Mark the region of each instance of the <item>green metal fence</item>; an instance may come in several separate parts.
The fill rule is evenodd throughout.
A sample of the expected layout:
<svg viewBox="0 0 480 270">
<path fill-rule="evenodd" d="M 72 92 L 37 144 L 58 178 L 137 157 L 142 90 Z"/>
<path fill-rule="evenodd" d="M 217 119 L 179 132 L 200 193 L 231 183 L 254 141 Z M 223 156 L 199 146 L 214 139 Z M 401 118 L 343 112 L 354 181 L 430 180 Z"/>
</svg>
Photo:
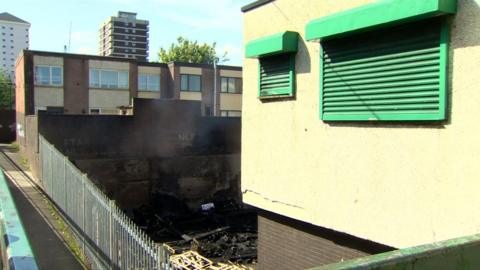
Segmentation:
<svg viewBox="0 0 480 270">
<path fill-rule="evenodd" d="M 0 168 L 0 230 L 1 234 L 0 249 L 1 254 L 0 267 L 1 269 L 14 270 L 35 270 L 39 269 L 33 252 L 26 234 L 22 223 L 17 211 L 16 206 L 6 181 L 3 171 Z"/>
<path fill-rule="evenodd" d="M 40 159 L 42 170 L 42 183 L 45 191 L 63 213 L 72 228 L 77 239 L 84 253 L 88 257 L 93 268 L 100 269 L 170 269 L 168 253 L 163 246 L 154 242 L 142 231 L 100 190 L 96 186 L 88 177 L 79 170 L 50 143 L 40 136 L 39 142 L 40 148 Z"/>
</svg>

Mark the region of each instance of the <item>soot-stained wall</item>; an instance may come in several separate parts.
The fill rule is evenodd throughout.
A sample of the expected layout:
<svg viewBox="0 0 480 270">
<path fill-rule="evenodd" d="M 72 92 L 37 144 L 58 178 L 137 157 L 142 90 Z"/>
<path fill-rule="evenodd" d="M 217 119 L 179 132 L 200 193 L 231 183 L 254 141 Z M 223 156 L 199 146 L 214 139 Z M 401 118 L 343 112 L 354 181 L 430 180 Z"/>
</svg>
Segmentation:
<svg viewBox="0 0 480 270">
<path fill-rule="evenodd" d="M 201 117 L 201 103 L 197 101 L 159 100 L 149 100 L 135 99 L 134 116 L 58 115 L 40 114 L 38 118 L 39 133 L 66 155 L 113 199 L 123 208 L 133 208 L 150 203 L 153 194 L 178 198 L 193 210 L 212 198 L 223 197 L 240 201 L 240 146 L 241 128 L 240 119 L 234 118 Z"/>
</svg>

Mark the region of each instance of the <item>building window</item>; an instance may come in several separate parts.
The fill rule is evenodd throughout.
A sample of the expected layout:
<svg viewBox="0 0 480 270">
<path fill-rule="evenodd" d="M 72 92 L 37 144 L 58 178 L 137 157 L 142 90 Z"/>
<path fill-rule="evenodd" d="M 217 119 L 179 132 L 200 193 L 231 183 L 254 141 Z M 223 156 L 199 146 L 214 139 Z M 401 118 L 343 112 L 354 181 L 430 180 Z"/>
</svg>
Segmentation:
<svg viewBox="0 0 480 270">
<path fill-rule="evenodd" d="M 64 114 L 64 107 L 48 106 L 47 105 L 46 110 L 47 114 L 60 115 Z"/>
<path fill-rule="evenodd" d="M 63 84 L 63 69 L 62 67 L 54 66 L 35 66 L 34 70 L 35 72 L 35 77 L 34 75 L 36 85 L 62 86 Z"/>
<path fill-rule="evenodd" d="M 259 94 L 260 98 L 265 97 L 280 96 L 278 97 L 287 96 L 293 96 L 295 83 L 295 54 L 283 54 L 271 56 L 263 57 L 259 59 L 260 67 L 260 85 Z"/>
<path fill-rule="evenodd" d="M 241 111 L 237 110 L 221 110 L 220 113 L 221 116 L 224 117 L 241 117 Z"/>
<path fill-rule="evenodd" d="M 383 121 L 443 120 L 446 116 L 446 102 L 448 43 L 448 27 L 443 20 L 435 18 L 431 20 L 416 22 L 382 30 L 367 32 L 340 38 L 330 39 L 322 42 L 321 73 L 320 105 L 321 119 L 327 121 Z"/>
<path fill-rule="evenodd" d="M 90 114 L 94 115 L 98 115 L 101 114 L 101 110 L 99 109 L 91 109 L 89 110 Z"/>
<path fill-rule="evenodd" d="M 120 89 L 128 89 L 129 83 L 128 76 L 128 72 L 126 71 L 102 70 L 96 69 L 90 69 L 89 74 L 89 86 L 92 88 L 97 88 Z"/>
<path fill-rule="evenodd" d="M 241 93 L 242 91 L 242 79 L 240 78 L 226 77 L 222 77 L 221 80 L 221 92 L 224 93 Z"/>
<path fill-rule="evenodd" d="M 146 74 L 139 74 L 138 79 L 138 90 L 141 91 L 153 91 L 157 92 L 160 91 L 160 75 Z"/>
<path fill-rule="evenodd" d="M 181 75 L 181 91 L 185 91 L 200 92 L 201 90 L 201 77 L 200 75 L 182 74 Z"/>
</svg>

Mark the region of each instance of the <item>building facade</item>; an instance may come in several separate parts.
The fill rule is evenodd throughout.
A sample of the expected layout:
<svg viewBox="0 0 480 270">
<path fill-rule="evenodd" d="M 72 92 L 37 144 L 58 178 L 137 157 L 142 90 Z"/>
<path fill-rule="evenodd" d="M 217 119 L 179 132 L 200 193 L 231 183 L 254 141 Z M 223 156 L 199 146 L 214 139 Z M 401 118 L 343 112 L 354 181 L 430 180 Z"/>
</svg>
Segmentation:
<svg viewBox="0 0 480 270">
<path fill-rule="evenodd" d="M 242 189 L 244 202 L 262 210 L 259 221 L 259 269 L 301 269 L 330 263 L 394 248 L 405 248 L 480 233 L 480 219 L 472 214 L 480 203 L 475 193 L 478 188 L 480 146 L 476 113 L 480 111 L 477 101 L 480 97 L 477 87 L 480 44 L 477 30 L 480 26 L 480 0 L 391 0 L 319 1 L 263 0 L 244 7 L 244 41 L 246 45 L 243 77 L 245 85 L 242 116 Z"/>
<path fill-rule="evenodd" d="M 147 61 L 148 57 L 149 41 L 149 22 L 146 20 L 140 20 L 136 18 L 136 13 L 118 11 L 118 16 L 112 16 L 103 23 L 99 30 L 99 55 L 104 56 L 108 56 L 128 58 L 136 59 L 142 61 Z"/>
<path fill-rule="evenodd" d="M 4 70 L 11 78 L 14 82 L 15 65 L 15 61 L 19 53 L 23 50 L 29 48 L 29 33 L 30 23 L 25 21 L 6 12 L 2 12 L 4 13 L 0 13 L 0 37 L 1 41 L 0 46 L 0 70 Z"/>
<path fill-rule="evenodd" d="M 213 65 L 181 63 L 153 63 L 143 62 L 133 59 L 25 50 L 16 61 L 16 103 L 17 135 L 21 137 L 26 115 L 35 115 L 40 111 L 62 114 L 89 114 L 93 115 L 102 114 L 130 114 L 134 98 L 190 100 L 199 101 L 203 116 L 218 116 L 233 117 L 240 116 L 242 103 L 242 67 L 219 65 L 214 73 Z"/>
</svg>

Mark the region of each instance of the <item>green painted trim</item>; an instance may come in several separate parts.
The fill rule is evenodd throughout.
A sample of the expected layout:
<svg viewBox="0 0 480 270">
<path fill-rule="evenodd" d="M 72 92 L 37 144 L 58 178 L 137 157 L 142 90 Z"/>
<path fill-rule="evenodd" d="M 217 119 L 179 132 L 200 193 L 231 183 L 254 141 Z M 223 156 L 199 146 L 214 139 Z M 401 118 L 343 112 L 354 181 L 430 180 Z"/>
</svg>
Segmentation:
<svg viewBox="0 0 480 270">
<path fill-rule="evenodd" d="M 406 269 L 425 270 L 454 269 L 460 269 L 464 270 L 473 269 L 480 269 L 480 256 L 478 256 L 480 249 L 480 234 L 458 238 L 430 244 L 393 251 L 365 257 L 315 268 L 309 269 L 312 270 L 378 270 L 402 270 Z"/>
<path fill-rule="evenodd" d="M 283 98 L 288 97 L 293 97 L 295 94 L 296 85 L 295 66 L 295 53 L 291 53 L 289 59 L 289 78 L 290 82 L 288 88 L 279 88 L 269 89 L 261 92 L 261 65 L 259 60 L 258 69 L 258 95 L 259 99 Z"/>
<path fill-rule="evenodd" d="M 323 113 L 322 120 L 327 121 L 433 121 L 444 120 L 438 113 L 427 113 L 419 114 L 421 113 L 416 114 L 410 113 L 412 114 L 393 113 L 389 114 L 385 113 L 377 114 L 373 113 L 351 114 L 340 115 L 336 114 L 334 115 L 330 115 L 327 113 Z"/>
<path fill-rule="evenodd" d="M 297 52 L 298 48 L 298 32 L 286 31 L 275 34 L 257 39 L 249 42 L 246 46 L 246 58 L 258 58 L 277 54 Z"/>
<path fill-rule="evenodd" d="M 387 27 L 395 25 L 443 15 L 456 13 L 457 9 L 457 0 L 384 0 L 363 6 L 310 21 L 306 26 L 306 40 L 308 41 L 342 36 L 360 31 L 370 30 L 374 28 L 383 27 Z"/>
<path fill-rule="evenodd" d="M 320 44 L 319 54 L 320 52 L 320 58 L 319 63 L 320 61 L 319 73 L 320 71 L 319 80 L 319 111 L 320 119 L 324 120 L 323 111 L 323 94 L 324 74 L 324 51 L 322 46 Z"/>
<path fill-rule="evenodd" d="M 0 194 L 1 230 L 2 238 L 1 236 L 2 258 L 8 259 L 8 262 L 3 262 L 4 267 L 8 263 L 9 269 L 16 270 L 35 270 L 39 269 L 36 260 L 17 210 L 16 206 L 6 181 L 3 171 L 0 168 Z"/>
<path fill-rule="evenodd" d="M 439 117 L 441 120 L 445 120 L 447 116 L 448 91 L 448 71 L 449 53 L 450 31 L 450 27 L 447 20 L 443 20 L 441 28 L 440 45 L 440 75 L 439 80 L 440 84 L 439 95 Z"/>
</svg>

